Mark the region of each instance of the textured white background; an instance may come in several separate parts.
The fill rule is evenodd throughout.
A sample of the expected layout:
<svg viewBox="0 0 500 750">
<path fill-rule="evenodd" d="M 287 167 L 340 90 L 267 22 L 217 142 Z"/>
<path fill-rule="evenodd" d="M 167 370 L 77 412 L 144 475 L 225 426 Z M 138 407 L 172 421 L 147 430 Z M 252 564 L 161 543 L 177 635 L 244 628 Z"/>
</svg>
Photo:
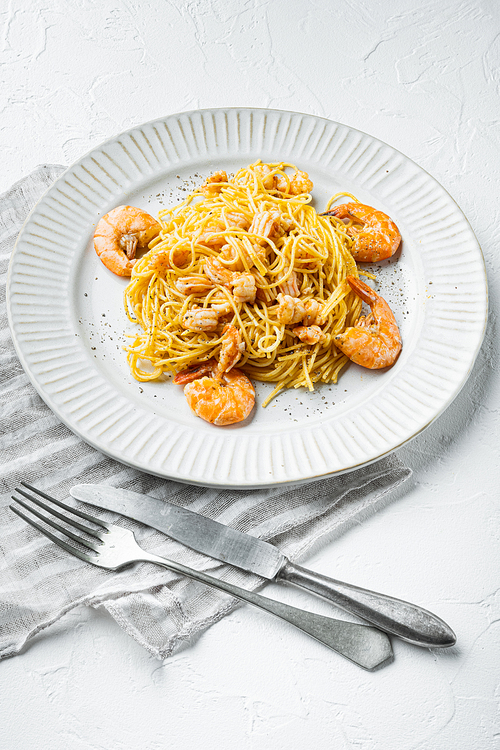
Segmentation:
<svg viewBox="0 0 500 750">
<path fill-rule="evenodd" d="M 77 610 L 39 637 L 26 653 L 1 664 L 0 746 L 8 750 L 153 750 L 183 748 L 262 750 L 306 747 L 366 750 L 491 750 L 500 747 L 500 625 L 498 480 L 500 475 L 498 345 L 495 330 L 498 302 L 498 261 L 500 108 L 500 7 L 495 0 L 434 2 L 357 0 L 176 1 L 4 0 L 0 5 L 0 192 L 42 162 L 68 164 L 101 141 L 131 126 L 168 113 L 196 108 L 238 105 L 290 109 L 326 116 L 370 133 L 404 152 L 438 179 L 460 205 L 483 247 L 490 285 L 490 322 L 483 348 L 468 384 L 444 416 L 399 453 L 415 473 L 384 510 L 319 550 L 307 563 L 320 571 L 420 603 L 444 617 L 458 633 L 458 646 L 445 652 L 421 650 L 395 640 L 395 663 L 379 672 L 367 674 L 311 640 L 249 607 L 241 608 L 163 665 L 154 660 L 104 615 Z M 311 606 L 310 596 L 272 585 L 265 592 Z M 331 612 L 329 605 L 317 602 L 317 611 Z"/>
</svg>

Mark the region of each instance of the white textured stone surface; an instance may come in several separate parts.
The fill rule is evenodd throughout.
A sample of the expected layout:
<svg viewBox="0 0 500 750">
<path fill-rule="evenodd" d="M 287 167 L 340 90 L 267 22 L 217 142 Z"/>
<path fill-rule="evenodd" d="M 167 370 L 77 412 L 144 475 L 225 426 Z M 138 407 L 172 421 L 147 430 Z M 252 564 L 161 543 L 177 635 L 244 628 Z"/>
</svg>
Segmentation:
<svg viewBox="0 0 500 750">
<path fill-rule="evenodd" d="M 317 552 L 308 564 L 326 573 L 421 603 L 447 620 L 458 633 L 457 647 L 443 652 L 418 649 L 396 640 L 394 664 L 374 674 L 365 673 L 299 633 L 250 608 L 241 608 L 163 665 L 153 659 L 100 612 L 75 611 L 40 637 L 24 654 L 1 664 L 0 747 L 6 750 L 120 750 L 182 748 L 262 750 L 307 747 L 366 750 L 493 750 L 500 747 L 499 445 L 498 311 L 498 261 L 500 108 L 500 7 L 495 0 L 457 0 L 453 2 L 286 0 L 245 2 L 238 0 L 146 0 L 140 3 L 115 0 L 6 0 L 0 4 L 0 192 L 41 162 L 69 163 L 101 141 L 133 125 L 167 113 L 201 107 L 240 105 L 283 108 L 323 115 L 363 130 L 399 148 L 438 179 L 461 206 L 484 249 L 490 285 L 490 321 L 485 343 L 468 384 L 444 415 L 400 453 L 415 475 L 384 510 Z M 298 591 L 271 585 L 265 592 L 311 606 L 312 598 Z M 316 602 L 317 611 L 332 611 L 326 603 Z"/>
</svg>

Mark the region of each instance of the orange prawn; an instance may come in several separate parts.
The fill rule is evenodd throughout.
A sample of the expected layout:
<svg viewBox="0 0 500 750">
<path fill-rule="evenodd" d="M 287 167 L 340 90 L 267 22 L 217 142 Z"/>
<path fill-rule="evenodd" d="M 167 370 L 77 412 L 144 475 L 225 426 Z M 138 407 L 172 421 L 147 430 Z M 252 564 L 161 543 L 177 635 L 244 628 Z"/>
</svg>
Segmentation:
<svg viewBox="0 0 500 750">
<path fill-rule="evenodd" d="M 347 229 L 347 233 L 353 240 L 351 251 L 353 258 L 358 262 L 377 262 L 391 257 L 397 250 L 401 242 L 401 236 L 398 228 L 388 215 L 369 206 L 359 203 L 350 203 L 339 205 L 328 211 L 321 214 L 321 216 L 333 216 L 339 219 L 349 219 L 357 224 L 362 224 L 361 228 L 352 226 Z"/>
<path fill-rule="evenodd" d="M 97 254 L 105 266 L 116 275 L 130 277 L 135 261 L 136 250 L 146 248 L 153 238 L 159 234 L 161 226 L 154 218 L 139 208 L 123 205 L 117 207 L 102 217 L 96 227 L 94 238 L 94 247 Z"/>
<path fill-rule="evenodd" d="M 393 314 L 386 301 L 367 285 L 354 276 L 347 276 L 346 281 L 357 296 L 370 306 L 371 312 L 367 317 L 361 316 L 354 326 L 346 328 L 343 332 L 334 337 L 335 345 L 350 359 L 357 364 L 370 369 L 378 369 L 388 367 L 394 364 L 402 348 L 401 336 Z"/>
<path fill-rule="evenodd" d="M 221 373 L 218 363 L 214 358 L 206 362 L 195 365 L 179 373 L 175 378 L 173 382 L 185 386 L 184 391 L 188 404 L 197 416 L 214 425 L 221 426 L 237 423 L 247 418 L 255 405 L 255 393 L 252 383 L 242 371 L 236 368 Z"/>
</svg>

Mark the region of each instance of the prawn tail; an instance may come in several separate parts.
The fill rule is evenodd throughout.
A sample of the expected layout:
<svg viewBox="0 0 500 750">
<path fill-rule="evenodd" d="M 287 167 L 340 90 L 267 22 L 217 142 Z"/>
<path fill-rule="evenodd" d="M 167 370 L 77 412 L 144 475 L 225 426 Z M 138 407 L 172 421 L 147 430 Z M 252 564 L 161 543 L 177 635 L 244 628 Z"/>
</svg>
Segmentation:
<svg viewBox="0 0 500 750">
<path fill-rule="evenodd" d="M 372 305 L 379 299 L 379 295 L 370 287 L 359 279 L 351 275 L 350 275 L 345 278 L 347 282 L 356 295 L 362 299 L 366 304 Z"/>
<path fill-rule="evenodd" d="M 180 385 L 184 385 L 202 377 L 212 375 L 212 374 L 217 366 L 217 362 L 213 359 L 208 360 L 208 361 L 195 364 L 178 373 L 175 377 L 173 382 Z"/>
</svg>

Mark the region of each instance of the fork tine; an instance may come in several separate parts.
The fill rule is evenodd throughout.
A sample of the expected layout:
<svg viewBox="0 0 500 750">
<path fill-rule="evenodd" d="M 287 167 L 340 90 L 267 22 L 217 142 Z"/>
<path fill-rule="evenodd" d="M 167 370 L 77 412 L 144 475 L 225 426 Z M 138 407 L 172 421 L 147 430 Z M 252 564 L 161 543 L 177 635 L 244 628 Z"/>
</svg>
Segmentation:
<svg viewBox="0 0 500 750">
<path fill-rule="evenodd" d="M 26 504 L 24 501 L 14 496 L 11 497 L 15 501 L 31 513 L 38 517 L 45 523 L 68 537 L 92 550 L 97 552 L 99 550 L 99 546 L 93 542 L 88 541 L 77 535 L 48 518 L 35 509 Z M 40 502 L 41 506 L 51 514 L 51 509 Z M 64 519 L 70 526 L 72 522 L 68 519 Z"/>
<path fill-rule="evenodd" d="M 59 546 L 71 554 L 89 563 L 95 562 L 91 556 L 87 555 L 71 545 L 68 544 L 54 535 L 49 531 L 41 526 L 35 521 L 27 516 L 20 510 L 11 504 L 10 509 L 30 525 L 34 527 Z"/>
<path fill-rule="evenodd" d="M 98 531 L 78 522 L 74 519 L 70 519 L 47 505 L 37 498 L 21 489 L 17 487 L 14 490 L 32 502 L 48 511 L 53 515 L 77 528 L 98 539 L 102 540 L 102 532 Z M 69 511 L 74 511 L 68 506 L 64 506 Z M 61 503 L 58 503 L 58 505 L 65 505 Z"/>
<path fill-rule="evenodd" d="M 109 525 L 107 522 L 93 516 L 75 508 L 67 505 L 62 502 L 29 484 L 21 479 L 21 485 L 27 488 L 67 511 L 104 528 L 104 529 L 109 530 Z"/>
</svg>

